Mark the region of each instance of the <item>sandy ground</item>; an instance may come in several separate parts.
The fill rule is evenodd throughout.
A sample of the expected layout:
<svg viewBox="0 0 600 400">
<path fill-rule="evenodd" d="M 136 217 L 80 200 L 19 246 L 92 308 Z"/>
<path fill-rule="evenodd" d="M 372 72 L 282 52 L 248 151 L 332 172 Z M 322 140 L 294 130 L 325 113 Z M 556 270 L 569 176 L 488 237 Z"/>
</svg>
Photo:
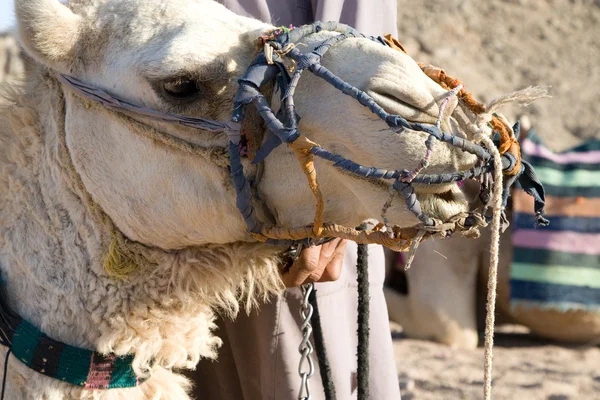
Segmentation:
<svg viewBox="0 0 600 400">
<path fill-rule="evenodd" d="M 580 346 L 568 346 L 534 338 L 523 327 L 513 326 L 503 326 L 498 329 L 494 351 L 493 394 L 495 400 L 600 400 L 600 348 L 594 345 Z M 483 372 L 483 348 L 470 351 L 454 349 L 447 346 L 431 342 L 403 338 L 399 325 L 392 325 L 394 336 L 394 348 L 399 376 L 402 400 L 473 400 L 482 398 Z"/>
<path fill-rule="evenodd" d="M 553 98 L 543 100 L 527 108 L 510 108 L 504 113 L 512 120 L 518 115 L 527 114 L 534 126 L 552 149 L 559 150 L 575 145 L 588 138 L 600 137 L 600 121 L 600 0 L 516 0 L 490 1 L 454 0 L 399 0 L 399 38 L 414 59 L 444 68 L 450 75 L 461 79 L 477 98 L 485 102 L 505 93 L 532 85 L 549 86 Z M 567 346 L 533 338 L 524 327 L 508 326 L 500 328 L 496 338 L 494 375 L 494 400 L 600 400 L 600 342 L 586 346 Z M 453 349 L 431 342 L 408 339 L 396 334 L 395 351 L 403 400 L 429 400 L 482 399 L 483 348 L 471 351 Z"/>
<path fill-rule="evenodd" d="M 600 0 L 514 0 L 492 1 L 457 0 L 399 0 L 399 38 L 413 59 L 442 67 L 452 76 L 461 79 L 469 91 L 473 92 L 480 101 L 488 102 L 496 96 L 532 85 L 551 86 L 549 90 L 553 98 L 542 100 L 527 108 L 506 109 L 506 116 L 513 117 L 520 113 L 528 114 L 533 124 L 548 141 L 549 146 L 555 149 L 563 149 L 586 138 L 600 137 L 600 124 L 597 115 L 600 110 Z"/>
</svg>

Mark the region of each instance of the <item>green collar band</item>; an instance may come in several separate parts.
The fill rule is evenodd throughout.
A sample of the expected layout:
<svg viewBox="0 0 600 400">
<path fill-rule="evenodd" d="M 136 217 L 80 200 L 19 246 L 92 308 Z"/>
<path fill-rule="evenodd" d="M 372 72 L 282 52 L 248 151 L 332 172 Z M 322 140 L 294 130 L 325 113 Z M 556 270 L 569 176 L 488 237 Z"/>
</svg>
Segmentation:
<svg viewBox="0 0 600 400">
<path fill-rule="evenodd" d="M 85 349 L 74 347 L 50 338 L 27 321 L 22 320 L 12 335 L 12 352 L 16 358 L 30 368 L 42 374 L 74 385 L 81 386 L 87 389 L 106 389 L 135 387 L 140 383 L 135 374 L 132 367 L 133 355 L 127 355 L 123 357 L 119 357 L 113 354 L 105 355 Z"/>
<path fill-rule="evenodd" d="M 41 374 L 87 389 L 102 389 L 129 388 L 137 386 L 143 381 L 135 375 L 132 366 L 134 355 L 118 356 L 114 354 L 103 354 L 69 345 L 51 338 L 46 335 L 33 325 L 11 311 L 0 292 L 0 344 L 6 345 L 16 358 L 28 367 Z M 0 276 L 0 289 L 3 282 Z"/>
</svg>

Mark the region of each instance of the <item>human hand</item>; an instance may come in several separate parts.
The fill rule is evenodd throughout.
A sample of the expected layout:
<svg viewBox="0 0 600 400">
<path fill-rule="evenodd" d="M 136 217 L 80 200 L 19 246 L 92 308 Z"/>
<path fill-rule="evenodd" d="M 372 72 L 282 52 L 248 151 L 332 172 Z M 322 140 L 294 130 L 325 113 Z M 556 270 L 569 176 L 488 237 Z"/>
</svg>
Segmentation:
<svg viewBox="0 0 600 400">
<path fill-rule="evenodd" d="M 340 276 L 346 243 L 346 241 L 338 238 L 331 241 L 320 246 L 307 247 L 301 253 L 298 259 L 294 261 L 290 268 L 282 273 L 282 279 L 286 287 L 295 287 L 311 282 L 324 282 L 337 280 Z"/>
</svg>

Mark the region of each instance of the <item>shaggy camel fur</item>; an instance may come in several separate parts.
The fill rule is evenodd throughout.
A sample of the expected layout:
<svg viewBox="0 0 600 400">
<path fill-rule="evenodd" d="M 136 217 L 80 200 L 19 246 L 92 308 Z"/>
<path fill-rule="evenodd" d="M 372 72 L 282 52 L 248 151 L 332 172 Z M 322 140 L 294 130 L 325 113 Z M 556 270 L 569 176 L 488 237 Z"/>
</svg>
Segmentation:
<svg viewBox="0 0 600 400">
<path fill-rule="evenodd" d="M 72 0 L 67 7 L 56 0 L 20 0 L 16 5 L 20 42 L 37 64 L 27 71 L 25 87 L 8 90 L 8 103 L 0 111 L 0 265 L 5 283 L 3 291 L 12 309 L 51 337 L 71 345 L 119 355 L 134 353 L 134 372 L 149 379 L 136 388 L 92 391 L 69 385 L 34 372 L 11 356 L 8 363 L 6 399 L 187 399 L 188 382 L 175 370 L 194 367 L 201 357 L 216 357 L 220 340 L 211 333 L 215 311 L 237 314 L 240 300 L 249 308 L 282 288 L 277 265 L 280 249 L 253 243 L 235 206 L 235 195 L 222 149 L 228 144 L 226 135 L 148 121 L 110 112 L 82 99 L 57 82 L 56 73 L 68 74 L 141 105 L 164 111 L 228 121 L 237 80 L 258 51 L 253 41 L 271 26 L 236 15 L 210 0 Z M 415 169 L 424 153 L 426 134 L 407 131 L 397 136 L 356 102 L 312 76 L 304 76 L 295 97 L 302 132 L 325 147 L 362 163 L 390 169 Z M 335 46 L 324 59 L 324 65 L 350 83 L 368 92 L 390 111 L 419 122 L 434 123 L 446 91 L 423 74 L 415 62 L 405 54 L 364 39 L 352 39 Z M 309 225 L 314 214 L 314 200 L 292 152 L 281 145 L 267 160 L 256 188 L 267 208 L 257 206 L 258 211 L 282 226 Z M 352 226 L 378 216 L 389 194 L 387 186 L 350 177 L 324 162 L 316 163 L 326 204 L 325 219 Z M 455 184 L 416 188 L 425 212 L 442 220 L 466 210 L 467 204 Z M 440 142 L 435 148 L 427 171 L 431 173 L 471 168 L 474 157 Z M 408 227 L 419 222 L 399 200 L 387 211 L 390 223 Z M 193 154 L 152 139 L 158 130 L 196 147 Z M 449 115 L 460 110 L 453 98 L 441 120 L 443 129 L 465 137 Z M 194 94 L 185 100 L 170 95 L 168 89 L 186 81 L 194 82 Z M 319 33 L 304 42 L 307 51 L 332 33 Z M 107 255 L 112 256 L 112 265 L 127 266 L 127 270 L 107 272 Z M 257 179 L 256 167 L 246 166 L 251 179 Z"/>
</svg>

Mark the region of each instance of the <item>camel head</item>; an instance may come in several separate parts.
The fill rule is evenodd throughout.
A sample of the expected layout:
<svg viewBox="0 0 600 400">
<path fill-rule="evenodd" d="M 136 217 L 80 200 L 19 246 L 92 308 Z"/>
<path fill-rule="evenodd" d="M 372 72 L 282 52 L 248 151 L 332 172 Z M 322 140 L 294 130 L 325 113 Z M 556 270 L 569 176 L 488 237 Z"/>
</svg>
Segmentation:
<svg viewBox="0 0 600 400">
<path fill-rule="evenodd" d="M 273 27 L 231 12 L 211 0 L 71 0 L 67 6 L 56 0 L 21 0 L 16 3 L 20 39 L 27 52 L 50 74 L 66 74 L 138 105 L 165 112 L 229 122 L 239 78 L 258 53 L 256 38 Z M 227 149 L 228 135 L 108 111 L 65 88 L 65 139 L 73 166 L 93 200 L 128 238 L 168 250 L 210 243 L 225 243 L 249 239 L 244 222 L 236 209 L 235 194 L 227 167 L 153 139 L 151 132 L 159 132 L 196 148 Z M 294 99 L 301 133 L 322 147 L 362 164 L 392 170 L 415 170 L 424 157 L 427 134 L 415 131 L 394 132 L 362 105 L 308 72 L 301 78 Z M 408 55 L 365 38 L 347 39 L 334 46 L 321 62 L 341 78 L 372 96 L 387 112 L 401 115 L 409 121 L 435 125 L 446 90 L 429 78 Z M 265 218 L 273 218 L 279 226 L 298 226 L 310 224 L 314 216 L 314 199 L 292 150 L 281 145 L 266 158 L 260 171 L 244 160 L 251 181 L 266 211 L 257 210 Z M 390 196 L 389 185 L 376 180 L 359 179 L 341 171 L 327 161 L 317 160 L 316 167 L 325 203 L 325 220 L 351 226 L 381 215 L 382 206 Z M 468 208 L 460 189 L 453 183 L 414 187 L 425 212 L 443 221 Z M 475 165 L 475 157 L 453 146 L 437 142 L 425 173 L 463 171 Z M 451 98 L 441 117 L 441 130 L 466 139 L 473 139 L 464 127 L 471 117 L 463 112 L 463 124 L 453 118 L 460 109 L 456 98 Z M 420 222 L 398 197 L 386 212 L 389 223 L 410 228 Z M 306 53 L 333 33 L 322 32 L 308 37 L 296 46 Z"/>
</svg>

